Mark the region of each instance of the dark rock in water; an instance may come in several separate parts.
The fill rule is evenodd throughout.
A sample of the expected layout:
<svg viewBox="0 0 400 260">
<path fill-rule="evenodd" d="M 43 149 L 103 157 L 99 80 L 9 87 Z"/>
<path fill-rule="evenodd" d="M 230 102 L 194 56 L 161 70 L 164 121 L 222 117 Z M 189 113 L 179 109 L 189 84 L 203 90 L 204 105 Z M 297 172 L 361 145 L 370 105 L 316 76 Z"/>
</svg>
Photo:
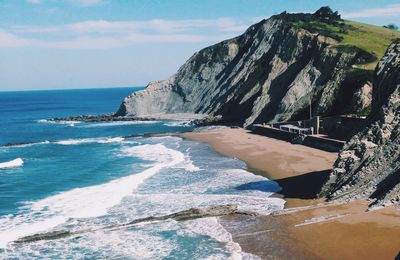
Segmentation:
<svg viewBox="0 0 400 260">
<path fill-rule="evenodd" d="M 134 220 L 127 223 L 105 226 L 105 227 L 93 230 L 92 229 L 84 230 L 73 231 L 65 230 L 54 231 L 43 233 L 36 234 L 20 238 L 13 243 L 26 243 L 38 241 L 43 240 L 48 240 L 61 239 L 67 237 L 74 236 L 85 233 L 92 232 L 99 230 L 112 230 L 124 228 L 136 225 L 140 223 L 147 222 L 161 221 L 169 219 L 173 219 L 177 221 L 182 221 L 191 220 L 199 218 L 214 217 L 236 214 L 253 216 L 258 215 L 253 212 L 239 211 L 236 205 L 217 205 L 204 208 L 193 208 L 175 213 L 162 216 L 153 216 Z"/>
<path fill-rule="evenodd" d="M 70 236 L 71 235 L 77 233 L 73 233 L 67 230 L 58 230 L 60 231 L 55 231 L 44 233 L 34 234 L 34 235 L 23 237 L 13 242 L 18 243 L 25 243 L 38 241 L 43 240 L 48 240 L 59 239 Z"/>
<path fill-rule="evenodd" d="M 375 73 L 373 91 L 372 111 L 368 119 L 368 126 L 349 141 L 341 152 L 335 164 L 329 180 L 325 185 L 321 195 L 327 195 L 329 199 L 369 199 L 372 201 L 370 205 L 382 206 L 390 204 L 400 204 L 400 39 L 389 47 L 385 55 L 378 64 Z"/>
<path fill-rule="evenodd" d="M 314 14 L 292 14 L 282 13 L 253 25 L 240 36 L 219 43 L 201 50 L 193 55 L 175 74 L 166 80 L 151 82 L 144 90 L 138 91 L 125 98 L 115 116 L 141 116 L 162 113 L 197 113 L 223 117 L 224 123 L 248 126 L 252 124 L 275 121 L 297 120 L 307 115 L 311 100 L 314 114 L 327 115 L 358 112 L 358 107 L 352 107 L 352 103 L 368 105 L 370 99 L 366 99 L 368 88 L 361 89 L 372 76 L 370 72 L 360 73 L 352 67 L 362 59 L 368 60 L 371 55 L 356 47 L 339 49 L 337 40 L 319 31 L 315 31 L 296 25 L 299 21 L 309 25 L 315 22 L 331 25 L 331 20 L 337 20 L 341 16 L 325 8 Z"/>
<path fill-rule="evenodd" d="M 7 147 L 20 146 L 33 144 L 33 142 L 20 142 L 16 143 L 8 143 L 1 146 Z"/>
<path fill-rule="evenodd" d="M 206 126 L 219 124 L 223 124 L 224 122 L 222 116 L 211 116 L 211 115 L 200 119 L 196 119 L 190 122 L 192 123 L 192 124 L 200 127 L 201 126 Z"/>
<path fill-rule="evenodd" d="M 61 118 L 51 118 L 47 121 L 54 122 L 72 121 L 87 122 L 103 122 L 124 121 L 150 121 L 157 120 L 157 118 L 153 117 L 147 117 L 125 116 L 116 116 L 114 112 L 109 114 L 91 115 L 83 115 L 73 116 Z"/>
</svg>

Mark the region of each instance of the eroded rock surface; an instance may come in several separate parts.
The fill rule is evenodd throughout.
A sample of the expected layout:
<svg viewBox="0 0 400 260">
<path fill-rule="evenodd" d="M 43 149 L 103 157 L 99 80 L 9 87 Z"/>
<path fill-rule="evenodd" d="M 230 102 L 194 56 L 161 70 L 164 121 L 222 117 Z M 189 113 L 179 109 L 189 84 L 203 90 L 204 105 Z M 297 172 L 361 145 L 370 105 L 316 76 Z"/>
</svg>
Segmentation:
<svg viewBox="0 0 400 260">
<path fill-rule="evenodd" d="M 13 242 L 16 243 L 27 243 L 39 241 L 44 240 L 48 240 L 61 239 L 66 237 L 77 236 L 85 233 L 94 232 L 100 230 L 112 230 L 130 227 L 138 224 L 147 222 L 150 223 L 156 221 L 162 221 L 166 220 L 171 219 L 178 221 L 184 221 L 196 219 L 201 218 L 213 217 L 217 217 L 236 214 L 241 215 L 256 216 L 257 214 L 253 212 L 243 211 L 238 210 L 237 205 L 216 205 L 202 208 L 192 208 L 174 213 L 166 215 L 158 216 L 152 216 L 133 220 L 127 223 L 111 225 L 107 226 L 97 229 L 88 229 L 72 231 L 68 230 L 61 230 L 51 231 L 43 233 L 39 233 L 28 236 L 22 237 Z"/>
<path fill-rule="evenodd" d="M 400 200 L 400 41 L 395 41 L 388 49 L 385 55 L 378 64 L 375 71 L 372 106 L 372 111 L 368 119 L 369 125 L 362 131 L 353 137 L 345 146 L 335 163 L 334 170 L 331 175 L 330 179 L 323 189 L 323 195 L 327 195 L 331 199 L 344 199 L 367 198 L 371 199 L 371 205 L 379 205 L 398 204 Z"/>
<path fill-rule="evenodd" d="M 253 25 L 242 35 L 206 48 L 196 53 L 169 79 L 150 83 L 145 89 L 126 97 L 116 116 L 147 116 L 153 114 L 186 112 L 206 114 L 214 116 L 221 115 L 226 123 L 235 123 L 246 126 L 255 123 L 303 118 L 308 112 L 309 103 L 311 99 L 314 114 L 325 115 L 344 112 L 357 112 L 358 108 L 352 109 L 350 104 L 368 106 L 368 82 L 355 80 L 352 66 L 365 57 L 365 52 L 356 48 L 346 51 L 339 49 L 335 39 L 294 26 L 289 20 L 290 14 L 283 13 Z M 323 19 L 315 14 L 311 19 Z M 303 14 L 308 17 L 313 15 Z"/>
</svg>

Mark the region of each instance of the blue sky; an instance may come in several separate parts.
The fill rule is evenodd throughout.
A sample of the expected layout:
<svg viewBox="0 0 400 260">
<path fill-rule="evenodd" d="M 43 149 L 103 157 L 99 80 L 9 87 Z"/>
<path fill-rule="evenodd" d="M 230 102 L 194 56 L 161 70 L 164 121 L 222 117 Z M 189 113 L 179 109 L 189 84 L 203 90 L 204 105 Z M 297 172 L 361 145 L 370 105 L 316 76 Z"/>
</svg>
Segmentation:
<svg viewBox="0 0 400 260">
<path fill-rule="evenodd" d="M 313 12 L 321 6 L 327 5 L 341 13 L 344 18 L 379 25 L 394 23 L 400 25 L 400 1 L 388 0 L 342 0 L 330 1 L 306 0 L 302 1 L 288 0 L 112 0 L 0 0 L 0 90 L 45 89 L 108 87 L 146 85 L 149 81 L 167 78 L 177 70 L 181 64 L 197 50 L 220 41 L 240 34 L 250 25 L 262 19 L 283 11 L 294 12 Z"/>
</svg>

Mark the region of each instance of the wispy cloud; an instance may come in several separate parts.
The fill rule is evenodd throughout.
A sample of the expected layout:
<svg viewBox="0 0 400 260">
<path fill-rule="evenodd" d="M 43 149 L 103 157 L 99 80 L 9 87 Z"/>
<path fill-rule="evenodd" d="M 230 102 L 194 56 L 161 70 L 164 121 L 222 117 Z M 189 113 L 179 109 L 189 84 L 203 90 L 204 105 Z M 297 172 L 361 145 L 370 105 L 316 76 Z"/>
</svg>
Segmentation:
<svg viewBox="0 0 400 260">
<path fill-rule="evenodd" d="M 30 44 L 32 44 L 32 40 L 23 38 L 13 34 L 0 29 L 0 47 L 22 47 L 27 46 Z"/>
<path fill-rule="evenodd" d="M 105 3 L 105 0 L 64 0 L 67 2 L 74 5 L 86 7 L 99 5 Z M 25 1 L 31 4 L 40 4 L 48 1 L 51 2 L 48 0 L 27 0 Z M 52 1 L 55 2 L 57 1 Z"/>
<path fill-rule="evenodd" d="M 124 47 L 136 44 L 153 43 L 174 43 L 197 42 L 213 42 L 234 36 L 244 31 L 251 22 L 249 21 L 238 21 L 232 18 L 221 18 L 219 19 L 200 19 L 178 20 L 164 20 L 160 19 L 136 21 L 109 21 L 105 20 L 85 21 L 55 26 L 14 26 L 7 28 L 0 29 L 0 47 L 21 47 L 28 46 L 46 48 L 77 49 L 104 49 Z"/>
<path fill-rule="evenodd" d="M 58 32 L 79 34 L 80 33 L 117 33 L 129 31 L 152 31 L 162 33 L 166 33 L 186 31 L 197 29 L 207 29 L 218 30 L 228 32 L 238 32 L 246 29 L 247 25 L 242 22 L 237 21 L 231 18 L 221 18 L 217 19 L 200 19 L 178 20 L 168 20 L 158 19 L 138 21 L 109 21 L 105 20 L 85 21 L 57 26 L 15 26 L 12 28 L 18 32 L 27 33 L 54 33 Z"/>
<path fill-rule="evenodd" d="M 211 19 L 175 20 L 166 20 L 158 19 L 139 21 L 109 21 L 105 20 L 85 21 L 57 26 L 14 26 L 13 28 L 16 32 L 29 33 L 54 33 L 58 32 L 79 34 L 80 33 L 118 33 L 130 31 L 153 31 L 161 33 L 167 33 L 185 31 L 192 31 L 196 29 L 210 29 L 228 32 L 237 32 L 245 30 L 249 24 L 243 22 L 237 21 L 231 18 L 220 18 L 218 19 Z"/>
<path fill-rule="evenodd" d="M 84 6 L 84 7 L 93 6 L 99 5 L 105 3 L 105 1 L 103 0 L 69 0 L 70 3 L 77 5 Z"/>
<path fill-rule="evenodd" d="M 344 12 L 342 13 L 342 17 L 349 19 L 360 18 L 381 17 L 386 16 L 386 17 L 395 16 L 399 16 L 400 14 L 400 4 L 392 4 L 394 5 L 389 5 L 379 8 L 362 9 L 357 11 L 351 12 Z"/>
<path fill-rule="evenodd" d="M 33 4 L 38 4 L 42 3 L 43 0 L 26 0 L 28 3 Z"/>
</svg>

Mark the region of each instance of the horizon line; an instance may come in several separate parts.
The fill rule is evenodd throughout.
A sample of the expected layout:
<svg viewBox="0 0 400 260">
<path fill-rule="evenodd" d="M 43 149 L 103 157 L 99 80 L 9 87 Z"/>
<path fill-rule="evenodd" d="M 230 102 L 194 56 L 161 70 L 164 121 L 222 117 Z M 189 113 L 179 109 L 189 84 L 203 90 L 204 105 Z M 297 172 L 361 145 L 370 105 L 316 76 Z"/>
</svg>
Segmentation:
<svg viewBox="0 0 400 260">
<path fill-rule="evenodd" d="M 110 87 L 112 86 L 106 87 L 83 87 L 61 88 L 43 89 L 26 89 L 8 90 L 1 90 L 0 88 L 0 92 L 19 92 L 38 91 L 56 91 L 75 90 L 88 90 L 101 89 L 105 89 L 132 88 L 142 88 L 146 87 L 145 85 L 141 86 L 142 85 L 137 85 L 133 86 L 122 86 Z"/>
</svg>

